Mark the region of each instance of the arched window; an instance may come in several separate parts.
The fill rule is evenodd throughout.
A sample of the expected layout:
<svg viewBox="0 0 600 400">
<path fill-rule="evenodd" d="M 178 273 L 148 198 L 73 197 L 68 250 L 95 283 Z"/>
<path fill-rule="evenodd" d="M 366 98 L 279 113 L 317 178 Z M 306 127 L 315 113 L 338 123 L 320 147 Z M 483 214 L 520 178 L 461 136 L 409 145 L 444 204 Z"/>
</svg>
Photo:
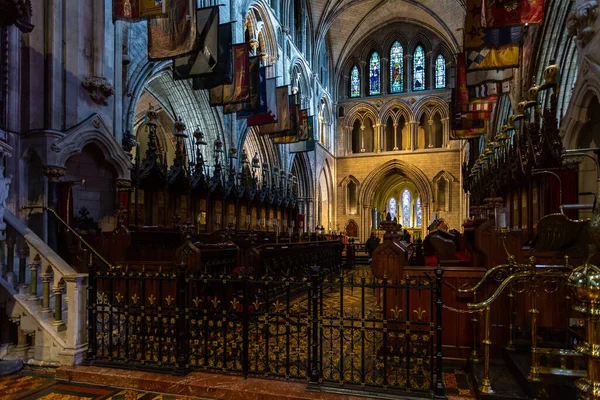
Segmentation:
<svg viewBox="0 0 600 400">
<path fill-rule="evenodd" d="M 403 79 L 404 71 L 403 69 L 404 65 L 404 59 L 403 48 L 399 41 L 395 41 L 390 50 L 390 93 L 396 93 L 404 91 L 404 83 Z"/>
<path fill-rule="evenodd" d="M 359 97 L 360 95 L 360 80 L 359 71 L 357 66 L 354 66 L 351 71 L 350 84 L 350 97 Z"/>
<path fill-rule="evenodd" d="M 446 62 L 444 57 L 440 54 L 436 59 L 435 68 L 435 88 L 437 89 L 446 87 Z"/>
<path fill-rule="evenodd" d="M 409 190 L 405 189 L 402 194 L 402 224 L 405 228 L 406 227 L 410 226 L 411 218 L 411 194 Z"/>
<path fill-rule="evenodd" d="M 392 218 L 396 217 L 397 213 L 397 203 L 396 199 L 392 197 L 389 201 L 388 204 L 388 214 L 390 214 L 391 218 Z"/>
<path fill-rule="evenodd" d="M 369 67 L 369 95 L 376 95 L 380 94 L 380 58 L 377 52 L 373 52 L 370 58 Z"/>
<path fill-rule="evenodd" d="M 417 197 L 416 202 L 416 225 L 417 227 L 421 227 L 422 225 L 422 212 L 421 201 L 420 197 Z"/>
<path fill-rule="evenodd" d="M 413 90 L 416 91 L 425 90 L 425 78 L 426 80 L 425 71 L 425 55 L 423 47 L 420 44 L 415 50 L 413 56 Z"/>
</svg>

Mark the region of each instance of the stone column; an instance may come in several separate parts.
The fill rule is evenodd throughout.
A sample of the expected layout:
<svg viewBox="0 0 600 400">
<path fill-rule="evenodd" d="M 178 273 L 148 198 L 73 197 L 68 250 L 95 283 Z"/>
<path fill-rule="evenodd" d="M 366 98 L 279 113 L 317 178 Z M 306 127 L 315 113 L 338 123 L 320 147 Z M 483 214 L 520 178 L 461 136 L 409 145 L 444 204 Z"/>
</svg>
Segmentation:
<svg viewBox="0 0 600 400">
<path fill-rule="evenodd" d="M 412 121 L 411 120 L 409 130 L 410 128 L 409 139 L 410 139 L 409 148 L 414 151 L 417 147 L 418 141 L 418 121 Z"/>
<path fill-rule="evenodd" d="M 450 146 L 449 135 L 450 132 L 449 119 L 447 116 L 446 118 L 442 118 L 443 130 L 443 138 L 442 147 L 448 147 Z"/>
<path fill-rule="evenodd" d="M 65 167 L 49 166 L 44 169 L 44 173 L 48 179 L 48 192 L 47 196 L 48 202 L 48 207 L 58 212 L 58 186 L 59 180 L 65 175 Z M 48 245 L 56 252 L 58 252 L 58 243 L 59 223 L 54 215 L 47 215 L 47 222 L 48 234 L 47 241 Z"/>
<path fill-rule="evenodd" d="M 365 96 L 368 95 L 369 91 L 368 92 L 369 86 L 369 80 L 367 79 L 368 75 L 367 62 L 363 60 L 362 60 L 358 63 L 360 63 L 360 71 L 361 92 L 361 96 Z"/>
<path fill-rule="evenodd" d="M 36 254 L 32 261 L 30 263 L 30 278 L 29 295 L 26 300 L 33 301 L 37 301 L 39 298 L 37 294 L 38 292 L 37 286 L 38 280 L 38 272 L 42 264 L 40 255 Z"/>
<path fill-rule="evenodd" d="M 362 124 L 361 123 L 360 130 L 360 139 L 361 145 L 360 152 L 363 153 L 366 151 L 364 145 L 364 132 L 365 126 Z"/>
<path fill-rule="evenodd" d="M 399 150 L 397 146 L 397 129 L 398 125 L 395 121 L 393 126 L 394 128 L 394 145 L 393 150 L 395 151 Z"/>
<path fill-rule="evenodd" d="M 347 143 L 346 150 L 346 155 L 354 153 L 353 152 L 352 145 L 352 141 L 353 127 L 349 126 L 347 126 L 345 127 L 346 131 L 345 135 L 346 137 L 346 145 Z"/>
<path fill-rule="evenodd" d="M 404 86 L 405 84 L 404 91 L 407 92 L 411 92 L 413 88 L 411 84 L 412 80 L 412 74 L 413 70 L 412 65 L 412 55 L 408 54 L 404 56 L 404 72 L 405 70 L 404 76 L 405 80 L 404 81 Z"/>
<path fill-rule="evenodd" d="M 375 152 L 377 153 L 381 151 L 381 144 L 381 125 L 379 124 L 375 124 L 377 125 L 374 125 L 373 145 L 374 151 Z"/>
<path fill-rule="evenodd" d="M 60 284 L 52 288 L 54 294 L 54 298 L 55 302 L 54 307 L 54 319 L 52 324 L 55 328 L 57 332 L 62 331 L 66 329 L 65 323 L 62 318 L 62 303 L 64 287 L 64 284 Z"/>
<path fill-rule="evenodd" d="M 310 234 L 311 230 L 311 227 L 315 225 L 314 224 L 311 220 L 311 218 L 313 218 L 312 214 L 313 203 L 314 205 L 313 199 L 309 198 L 307 201 L 306 209 L 305 224 L 307 232 Z"/>
<path fill-rule="evenodd" d="M 426 89 L 430 90 L 434 88 L 435 75 L 434 70 L 434 65 L 432 65 L 432 61 L 431 58 L 432 52 L 430 51 L 425 54 L 425 63 L 426 73 L 425 77 Z M 429 70 L 429 72 L 426 71 Z"/>
<path fill-rule="evenodd" d="M 383 95 L 388 94 L 389 86 L 390 78 L 391 80 L 389 65 L 388 63 L 389 59 L 385 57 L 381 58 L 380 81 L 380 93 Z M 384 80 L 384 76 L 388 78 Z M 384 82 L 388 83 L 389 84 L 384 84 Z"/>
<path fill-rule="evenodd" d="M 426 134 L 429 139 L 428 148 L 432 148 L 434 147 L 433 142 L 434 142 L 433 133 L 433 122 L 434 122 L 431 118 L 430 120 L 429 118 L 427 128 L 428 126 L 428 131 Z"/>
<path fill-rule="evenodd" d="M 49 313 L 51 311 L 50 306 L 50 283 L 52 279 L 52 272 L 47 272 L 42 270 L 41 276 L 42 286 L 42 294 L 41 311 L 45 313 Z M 42 263 L 42 269 L 44 268 Z"/>
<path fill-rule="evenodd" d="M 369 236 L 370 235 L 371 227 L 369 223 L 369 215 L 370 211 L 368 205 L 363 205 L 362 219 L 363 223 L 362 222 L 363 228 L 363 233 L 361 238 L 361 242 L 365 242 Z"/>
</svg>

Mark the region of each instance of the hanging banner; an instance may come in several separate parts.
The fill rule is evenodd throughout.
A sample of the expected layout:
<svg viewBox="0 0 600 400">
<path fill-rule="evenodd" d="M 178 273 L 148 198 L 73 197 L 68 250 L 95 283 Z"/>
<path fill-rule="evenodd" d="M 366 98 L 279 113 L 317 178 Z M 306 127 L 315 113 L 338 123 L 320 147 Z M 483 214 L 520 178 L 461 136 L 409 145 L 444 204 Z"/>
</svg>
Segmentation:
<svg viewBox="0 0 600 400">
<path fill-rule="evenodd" d="M 276 87 L 277 118 L 277 121 L 269 124 L 260 125 L 260 134 L 272 134 L 289 130 L 291 128 L 290 121 L 290 110 L 288 90 L 288 86 Z"/>
<path fill-rule="evenodd" d="M 232 23 L 227 23 L 219 26 L 219 50 L 218 63 L 213 72 L 193 77 L 192 80 L 193 90 L 210 89 L 226 84 L 231 84 L 233 77 L 233 64 L 232 41 L 232 31 L 231 29 Z"/>
<path fill-rule="evenodd" d="M 163 60 L 178 57 L 192 53 L 196 48 L 197 43 L 196 32 L 196 14 L 193 0 L 170 0 L 167 10 L 167 16 L 163 18 L 152 19 L 148 21 L 148 59 L 151 61 Z"/>
<path fill-rule="evenodd" d="M 118 20 L 123 20 L 134 21 L 153 18 L 165 17 L 167 13 L 167 8 L 168 0 L 113 0 L 113 21 Z"/>
<path fill-rule="evenodd" d="M 195 76 L 212 73 L 218 64 L 219 52 L 219 7 L 209 7 L 196 10 L 197 50 L 193 53 L 182 57 L 178 57 L 173 60 L 173 77 L 175 80 L 180 79 L 186 79 L 190 77 Z"/>
<path fill-rule="evenodd" d="M 247 125 L 250 126 L 261 125 L 276 122 L 277 120 L 277 105 L 276 82 L 276 78 L 266 79 L 265 89 L 264 92 L 264 96 L 266 103 L 266 112 L 257 114 L 250 116 L 247 120 Z M 261 96 L 263 93 L 261 90 Z M 263 101 L 261 97 L 261 102 Z"/>
<path fill-rule="evenodd" d="M 512 0 L 508 1 L 490 0 L 483 0 L 482 5 L 482 25 L 485 27 L 499 27 L 515 25 L 536 24 L 540 24 L 543 22 L 544 0 Z"/>
</svg>

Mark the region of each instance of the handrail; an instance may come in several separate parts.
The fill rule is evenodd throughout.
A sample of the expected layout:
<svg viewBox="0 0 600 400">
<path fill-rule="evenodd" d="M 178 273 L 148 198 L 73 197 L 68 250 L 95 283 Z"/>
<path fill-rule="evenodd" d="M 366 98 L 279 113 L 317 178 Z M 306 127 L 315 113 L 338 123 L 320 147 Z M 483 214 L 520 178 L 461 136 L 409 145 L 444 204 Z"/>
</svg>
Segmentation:
<svg viewBox="0 0 600 400">
<path fill-rule="evenodd" d="M 479 282 L 474 286 L 470 288 L 464 289 L 458 289 L 459 294 L 460 293 L 464 293 L 475 292 L 487 279 L 490 275 L 500 269 L 510 267 L 512 266 L 509 264 L 501 264 L 488 269 L 486 272 Z"/>
<path fill-rule="evenodd" d="M 76 270 L 67 263 L 52 249 L 40 238 L 32 231 L 15 215 L 9 210 L 5 208 L 4 216 L 4 220 L 37 251 L 39 255 L 45 259 L 63 275 L 63 276 L 74 275 L 78 274 Z"/>
<path fill-rule="evenodd" d="M 526 271 L 513 274 L 503 281 L 494 293 L 487 299 L 482 302 L 478 303 L 468 303 L 466 307 L 470 310 L 482 310 L 489 306 L 493 301 L 497 299 L 504 290 L 512 281 L 532 275 L 532 271 Z"/>
<path fill-rule="evenodd" d="M 78 238 L 80 242 L 84 244 L 90 251 L 106 265 L 111 269 L 115 267 L 101 255 L 82 237 L 75 230 L 69 226 L 69 224 L 60 217 L 55 210 L 49 207 L 45 206 L 23 206 L 20 210 L 31 209 L 29 210 L 36 209 L 42 209 L 49 212 L 54 215 L 59 222 Z"/>
</svg>

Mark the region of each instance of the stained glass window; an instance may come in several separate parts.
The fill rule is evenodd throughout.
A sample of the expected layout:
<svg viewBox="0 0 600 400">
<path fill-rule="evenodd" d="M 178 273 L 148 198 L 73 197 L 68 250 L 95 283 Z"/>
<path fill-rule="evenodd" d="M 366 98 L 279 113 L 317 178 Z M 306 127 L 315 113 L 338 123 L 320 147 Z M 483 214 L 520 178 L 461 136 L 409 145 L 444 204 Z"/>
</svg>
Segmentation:
<svg viewBox="0 0 600 400">
<path fill-rule="evenodd" d="M 425 90 L 425 55 L 423 47 L 419 45 L 415 50 L 413 56 L 413 91 Z"/>
<path fill-rule="evenodd" d="M 402 194 L 402 224 L 405 228 L 406 227 L 410 226 L 411 216 L 411 194 L 409 190 L 405 189 Z"/>
<path fill-rule="evenodd" d="M 351 71 L 350 86 L 350 97 L 359 97 L 360 95 L 360 82 L 359 71 L 357 67 L 358 66 L 354 66 Z"/>
<path fill-rule="evenodd" d="M 396 216 L 397 212 L 397 204 L 396 199 L 392 197 L 389 201 L 388 204 L 388 212 L 391 216 L 393 218 Z"/>
<path fill-rule="evenodd" d="M 436 59 L 435 68 L 435 83 L 436 81 L 435 88 L 437 89 L 446 87 L 446 62 L 444 57 L 440 54 Z"/>
<path fill-rule="evenodd" d="M 417 227 L 421 227 L 422 225 L 422 212 L 421 201 L 420 197 L 417 197 L 416 202 L 416 225 Z"/>
<path fill-rule="evenodd" d="M 373 52 L 370 58 L 369 67 L 369 95 L 376 95 L 380 94 L 380 58 L 377 52 Z"/>
<path fill-rule="evenodd" d="M 404 88 L 403 75 L 404 59 L 403 48 L 399 41 L 395 41 L 390 50 L 390 93 L 395 93 L 402 92 Z"/>
</svg>

